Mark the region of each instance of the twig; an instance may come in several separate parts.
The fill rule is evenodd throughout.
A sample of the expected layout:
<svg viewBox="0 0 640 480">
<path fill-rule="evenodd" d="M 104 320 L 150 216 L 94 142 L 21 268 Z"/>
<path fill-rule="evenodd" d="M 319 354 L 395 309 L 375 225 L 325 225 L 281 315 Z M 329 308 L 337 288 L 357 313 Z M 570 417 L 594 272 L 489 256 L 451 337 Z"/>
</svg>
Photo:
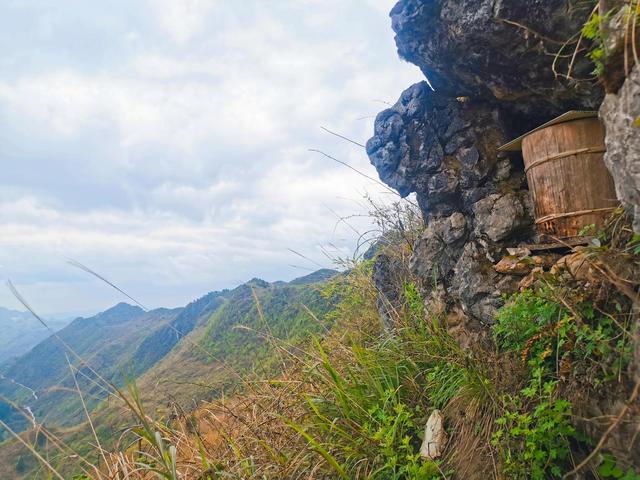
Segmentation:
<svg viewBox="0 0 640 480">
<path fill-rule="evenodd" d="M 583 468 L 587 465 L 604 446 L 609 436 L 622 420 L 627 413 L 631 406 L 636 400 L 640 392 L 640 380 L 636 382 L 636 384 L 631 395 L 616 418 L 607 429 L 602 436 L 593 451 L 579 464 L 572 470 L 566 474 L 565 474 L 563 478 L 567 478 L 578 473 Z"/>
<path fill-rule="evenodd" d="M 67 262 L 71 265 L 84 271 L 96 277 L 109 285 L 124 295 L 139 306 L 144 310 L 147 311 L 148 309 L 138 301 L 114 284 L 101 275 L 96 272 L 92 270 L 88 267 L 73 259 L 68 259 Z"/>
<path fill-rule="evenodd" d="M 562 43 L 562 44 L 556 55 L 552 64 L 552 71 L 556 77 L 563 77 L 568 80 L 576 80 L 571 78 L 571 74 L 577 55 L 580 51 L 581 42 L 584 36 L 584 32 L 581 30 L 579 36 L 577 40 L 573 40 L 574 36 L 568 40 Z M 564 58 L 561 54 L 565 47 L 574 43 L 577 43 L 571 56 L 571 60 L 567 70 L 567 74 L 560 74 L 556 68 L 557 62 L 559 58 Z M 596 5 L 589 15 L 589 19 L 596 13 L 598 9 L 598 5 Z"/>
<path fill-rule="evenodd" d="M 567 42 L 559 41 L 548 37 L 522 24 L 515 21 L 501 18 L 496 18 L 497 21 L 505 23 L 510 25 L 515 26 L 526 31 L 543 40 L 556 44 L 565 46 Z"/>
<path fill-rule="evenodd" d="M 366 146 L 362 144 L 347 137 L 332 131 L 321 125 L 321 129 L 332 135 L 333 135 L 347 141 L 363 148 Z"/>
<path fill-rule="evenodd" d="M 580 35 L 577 42 L 576 47 L 574 50 L 570 63 L 567 70 L 567 75 L 566 73 L 567 78 L 570 78 L 577 55 L 579 51 L 581 42 L 584 37 L 584 33 L 581 29 Z"/>
<path fill-rule="evenodd" d="M 332 156 L 320 150 L 316 149 L 308 149 L 308 151 L 320 154 L 350 169 L 362 176 L 372 181 L 386 189 L 388 191 L 395 195 L 400 195 L 396 191 L 392 189 L 380 181 L 360 171 L 347 163 Z"/>
</svg>

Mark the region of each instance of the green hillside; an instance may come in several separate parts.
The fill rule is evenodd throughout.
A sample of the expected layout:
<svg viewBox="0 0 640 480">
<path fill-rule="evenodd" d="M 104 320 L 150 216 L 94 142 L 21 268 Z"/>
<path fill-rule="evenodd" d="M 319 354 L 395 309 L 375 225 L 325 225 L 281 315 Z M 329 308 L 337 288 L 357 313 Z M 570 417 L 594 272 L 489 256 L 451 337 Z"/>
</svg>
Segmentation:
<svg viewBox="0 0 640 480">
<path fill-rule="evenodd" d="M 80 372 L 78 379 L 80 386 L 86 394 L 88 406 L 96 406 L 104 397 L 104 392 L 94 384 L 95 375 L 89 370 L 97 371 L 106 379 L 118 381 L 122 372 L 130 370 L 131 357 L 145 337 L 176 317 L 180 310 L 161 309 L 145 313 L 141 308 L 125 304 L 120 304 L 91 318 L 78 318 L 58 333 L 58 337 L 51 336 L 37 345 L 26 354 L 2 366 L 0 371 L 4 377 L 0 380 L 0 394 L 25 407 L 29 407 L 39 421 L 61 425 L 72 425 L 81 419 L 82 411 L 80 401 L 76 393 L 67 358 Z M 27 426 L 29 422 L 16 412 L 6 409 L 3 416 L 13 428 L 21 429 Z M 62 342 L 68 346 L 83 359 L 83 365 Z"/>
<path fill-rule="evenodd" d="M 335 276 L 336 272 L 332 270 L 321 270 L 308 276 L 299 278 L 288 283 L 282 282 L 270 283 L 255 279 L 228 292 L 221 306 L 207 318 L 203 316 L 193 330 L 167 355 L 138 379 L 139 386 L 151 406 L 159 407 L 172 400 L 182 405 L 195 405 L 198 401 L 215 398 L 224 390 L 242 388 L 240 378 L 254 376 L 259 378 L 281 366 L 276 350 L 280 348 L 291 348 L 323 329 L 327 321 L 324 317 L 331 307 L 333 301 L 324 297 L 323 290 L 326 280 Z M 315 320 L 308 310 L 315 315 Z"/>
<path fill-rule="evenodd" d="M 122 303 L 94 317 L 77 319 L 59 333 L 59 338 L 50 337 L 21 357 L 0 367 L 4 379 L 0 380 L 0 394 L 24 408 L 29 407 L 37 422 L 56 432 L 84 453 L 91 454 L 90 430 L 66 358 L 78 369 L 77 381 L 102 439 L 108 445 L 125 420 L 116 401 L 106 401 L 106 394 L 94 372 L 117 385 L 124 385 L 123 373 L 138 384 L 149 412 L 164 416 L 168 403 L 177 402 L 187 411 L 201 401 L 217 398 L 224 390 L 242 388 L 238 378 L 277 371 L 281 366 L 277 352 L 281 348 L 292 348 L 326 327 L 325 313 L 329 311 L 332 301 L 323 295 L 324 282 L 338 273 L 331 270 L 322 270 L 290 282 L 267 282 L 255 279 L 232 290 L 210 293 L 182 308 L 145 311 L 138 307 Z M 37 464 L 10 439 L 0 446 L 0 464 L 20 460 L 24 474 Z M 31 431 L 31 422 L 5 403 L 0 402 L 0 418 L 17 431 Z M 61 339 L 82 358 L 83 364 L 62 344 Z M 0 474 L 18 477 L 15 470 L 0 470 Z"/>
</svg>

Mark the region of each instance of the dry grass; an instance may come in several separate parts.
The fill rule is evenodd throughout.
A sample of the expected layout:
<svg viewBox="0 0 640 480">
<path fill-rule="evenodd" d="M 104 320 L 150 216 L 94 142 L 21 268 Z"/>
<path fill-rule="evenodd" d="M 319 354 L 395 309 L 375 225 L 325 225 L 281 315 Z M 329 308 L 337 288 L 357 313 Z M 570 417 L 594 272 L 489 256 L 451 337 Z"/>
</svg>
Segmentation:
<svg viewBox="0 0 640 480">
<path fill-rule="evenodd" d="M 571 38 L 562 44 L 555 54 L 552 69 L 557 78 L 580 82 L 589 81 L 600 81 L 607 92 L 616 92 L 635 64 L 639 63 L 640 38 L 637 33 L 640 14 L 640 0 L 596 0 L 584 27 Z M 581 57 L 587 57 L 593 61 L 595 68 L 592 76 L 587 78 L 576 78 L 574 68 Z"/>
<path fill-rule="evenodd" d="M 303 345 L 290 345 L 274 338 L 263 320 L 264 331 L 254 333 L 267 339 L 283 367 L 279 375 L 267 380 L 249 376 L 239 377 L 236 392 L 187 411 L 174 402 L 163 417 L 146 411 L 136 386 L 130 383 L 125 392 L 107 384 L 127 426 L 112 445 L 101 445 L 97 435 L 93 436 L 94 457 L 79 459 L 61 435 L 41 429 L 48 437 L 48 451 L 75 464 L 75 471 L 95 480 L 200 479 L 297 479 L 360 478 L 426 479 L 453 478 L 504 478 L 504 460 L 491 439 L 498 428 L 496 420 L 509 408 L 502 397 L 518 397 L 529 382 L 532 374 L 521 362 L 521 351 L 500 351 L 488 340 L 464 351 L 446 332 L 441 315 L 427 310 L 407 266 L 413 244 L 423 224 L 411 224 L 404 210 L 396 208 L 387 214 L 383 229 L 391 219 L 405 231 L 387 229 L 381 248 L 405 267 L 406 276 L 398 281 L 402 292 L 399 303 L 390 308 L 391 333 L 380 323 L 377 301 L 379 293 L 371 278 L 371 262 L 351 264 L 351 272 L 330 284 L 325 293 L 337 299 L 331 325 L 322 336 Z M 578 309 L 572 302 L 604 294 L 603 304 L 608 304 L 624 285 L 637 293 L 637 282 L 631 282 L 617 267 L 629 262 L 632 238 L 627 219 L 620 211 L 606 226 L 606 248 L 595 248 L 587 258 L 597 268 L 598 282 L 556 278 L 552 292 L 558 295 L 557 303 L 570 312 Z M 441 462 L 426 462 L 410 457 L 418 451 L 420 430 L 433 407 L 443 410 L 451 440 Z M 558 393 L 579 402 L 579 393 L 585 390 L 597 370 L 576 371 L 559 385 Z M 20 435 L 30 443 L 29 450 L 42 455 L 42 464 L 55 475 L 57 464 L 27 435 Z M 583 447 L 573 450 L 572 467 L 593 456 Z M 618 326 L 623 335 L 629 335 L 630 315 Z M 537 403 L 524 401 L 522 414 Z M 611 262 L 617 255 L 628 261 Z M 619 320 L 618 313 L 605 312 Z"/>
</svg>

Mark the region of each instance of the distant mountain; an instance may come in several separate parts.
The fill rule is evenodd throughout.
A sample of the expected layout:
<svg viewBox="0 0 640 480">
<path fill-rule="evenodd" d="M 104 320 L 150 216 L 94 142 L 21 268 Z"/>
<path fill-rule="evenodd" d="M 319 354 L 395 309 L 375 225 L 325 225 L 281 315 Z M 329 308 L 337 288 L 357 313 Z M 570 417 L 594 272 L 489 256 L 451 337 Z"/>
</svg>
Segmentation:
<svg viewBox="0 0 640 480">
<path fill-rule="evenodd" d="M 131 363 L 136 377 L 147 370 L 165 356 L 182 338 L 193 330 L 197 322 L 202 319 L 206 321 L 222 304 L 228 291 L 224 290 L 220 292 L 212 292 L 192 302 L 185 307 L 171 320 L 145 337 L 137 347 L 131 358 Z"/>
<path fill-rule="evenodd" d="M 80 369 L 80 386 L 87 395 L 87 401 L 92 406 L 97 405 L 104 397 L 103 392 L 92 382 L 94 375 L 89 369 L 97 371 L 104 378 L 119 381 L 124 373 L 129 373 L 131 356 L 143 339 L 176 317 L 181 309 L 172 310 L 162 309 L 145 312 L 139 307 L 122 303 L 91 318 L 78 318 L 58 332 L 58 337 L 50 336 L 25 354 L 0 366 L 0 393 L 21 405 L 28 406 L 37 418 L 63 425 L 70 425 L 82 419 L 80 400 L 76 393 L 68 362 Z M 10 410 L 0 414 L 16 428 L 24 427 L 29 422 L 14 411 Z M 73 354 L 64 347 L 63 342 L 71 348 L 89 367 L 83 366 Z"/>
<path fill-rule="evenodd" d="M 23 354 L 50 335 L 50 332 L 41 324 L 28 312 L 15 311 L 0 307 L 0 363 Z M 51 328 L 58 331 L 71 321 L 67 319 L 52 319 L 48 321 Z"/>
<path fill-rule="evenodd" d="M 269 283 L 259 279 L 254 279 L 224 294 L 222 304 L 208 318 L 202 317 L 189 334 L 184 337 L 171 352 L 139 378 L 140 390 L 156 408 L 170 401 L 175 401 L 183 405 L 193 405 L 200 400 L 216 397 L 224 390 L 240 388 L 238 376 L 246 377 L 256 372 L 272 371 L 280 367 L 280 357 L 274 351 L 274 343 L 281 350 L 306 340 L 324 329 L 329 321 L 323 317 L 331 307 L 331 301 L 323 295 L 322 290 L 327 280 L 337 275 L 336 271 L 325 270 L 287 282 L 277 282 Z"/>
<path fill-rule="evenodd" d="M 254 279 L 234 289 L 210 293 L 182 308 L 145 311 L 139 307 L 122 303 L 91 318 L 78 318 L 61 330 L 58 335 L 47 338 L 23 355 L 0 365 L 0 394 L 29 409 L 38 421 L 50 426 L 67 427 L 83 422 L 84 414 L 68 362 L 80 371 L 79 384 L 90 411 L 105 405 L 105 392 L 94 382 L 96 370 L 104 379 L 123 385 L 123 375 L 136 379 L 144 396 L 150 399 L 154 408 L 160 408 L 172 399 L 187 404 L 216 396 L 222 389 L 237 382 L 231 371 L 236 373 L 277 368 L 280 364 L 274 352 L 273 341 L 288 345 L 301 341 L 323 328 L 321 319 L 331 305 L 320 291 L 326 280 L 339 273 L 329 270 L 322 270 L 292 281 L 269 283 L 259 279 Z M 27 429 L 31 422 L 0 401 L 0 418 L 17 430 Z M 80 356 L 86 365 L 81 364 L 74 354 Z M 309 314 L 307 308 L 315 313 L 316 318 Z"/>
<path fill-rule="evenodd" d="M 314 272 L 304 276 L 295 279 L 288 283 L 291 285 L 299 285 L 316 283 L 326 281 L 340 274 L 340 272 L 330 269 L 321 269 Z"/>
</svg>

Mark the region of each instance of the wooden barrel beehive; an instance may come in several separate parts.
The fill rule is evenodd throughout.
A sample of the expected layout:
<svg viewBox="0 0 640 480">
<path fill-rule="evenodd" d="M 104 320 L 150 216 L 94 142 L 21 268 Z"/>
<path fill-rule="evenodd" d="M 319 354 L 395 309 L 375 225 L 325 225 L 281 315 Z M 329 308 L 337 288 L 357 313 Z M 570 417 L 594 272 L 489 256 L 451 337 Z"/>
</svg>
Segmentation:
<svg viewBox="0 0 640 480">
<path fill-rule="evenodd" d="M 603 221 L 618 205 L 613 180 L 603 161 L 605 148 L 604 141 L 604 128 L 597 117 L 578 119 L 556 124 L 534 131 L 522 138 L 522 149 L 526 175 L 534 204 L 536 225 L 540 234 L 564 238 L 577 236 L 584 227 L 592 224 L 601 225 Z"/>
</svg>

